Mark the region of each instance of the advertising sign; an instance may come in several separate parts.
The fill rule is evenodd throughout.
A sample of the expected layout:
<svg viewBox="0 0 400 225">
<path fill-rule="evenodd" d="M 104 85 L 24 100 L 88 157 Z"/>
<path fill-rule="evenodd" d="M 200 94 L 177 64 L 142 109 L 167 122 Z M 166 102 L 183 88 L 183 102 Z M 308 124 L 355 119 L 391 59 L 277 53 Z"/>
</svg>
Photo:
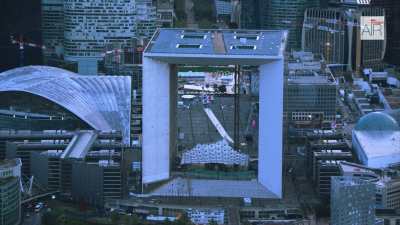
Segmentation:
<svg viewBox="0 0 400 225">
<path fill-rule="evenodd" d="M 384 16 L 361 16 L 360 24 L 361 40 L 384 40 L 385 38 L 385 23 Z"/>
</svg>

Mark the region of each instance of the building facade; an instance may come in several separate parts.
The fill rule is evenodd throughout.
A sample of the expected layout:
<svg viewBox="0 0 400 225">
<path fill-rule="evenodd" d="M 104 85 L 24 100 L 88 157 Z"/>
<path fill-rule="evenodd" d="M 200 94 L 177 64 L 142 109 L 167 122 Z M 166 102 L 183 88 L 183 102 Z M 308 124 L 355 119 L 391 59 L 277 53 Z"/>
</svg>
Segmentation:
<svg viewBox="0 0 400 225">
<path fill-rule="evenodd" d="M 291 121 L 297 121 L 321 123 L 321 124 L 325 121 L 335 121 L 336 111 L 337 84 L 331 81 L 324 76 L 317 76 L 311 75 L 309 76 L 298 76 L 288 77 L 285 92 L 285 101 L 286 99 L 285 108 L 286 118 Z"/>
<path fill-rule="evenodd" d="M 375 186 L 374 184 L 355 177 L 332 177 L 331 182 L 331 224 L 334 225 L 375 225 Z"/>
<path fill-rule="evenodd" d="M 42 24 L 41 22 L 42 30 L 42 34 L 43 44 L 46 48 L 43 52 L 45 65 L 50 60 L 54 57 L 61 57 L 63 54 L 64 27 L 64 13 L 63 0 L 41 0 L 42 18 Z"/>
<path fill-rule="evenodd" d="M 264 12 L 262 12 L 266 17 L 266 18 L 261 25 L 263 29 L 285 29 L 289 31 L 288 45 L 286 50 L 299 50 L 301 46 L 301 26 L 303 23 L 304 13 L 307 8 L 315 7 L 319 7 L 319 0 L 289 0 L 285 1 L 277 0 L 270 0 Z M 264 16 L 261 16 L 262 19 Z"/>
<path fill-rule="evenodd" d="M 71 61 L 78 61 L 78 72 L 81 74 L 97 75 L 97 61 L 101 59 L 105 44 L 110 43 L 120 43 L 129 44 L 129 40 L 136 35 L 135 28 L 135 14 L 136 5 L 134 0 L 117 0 L 112 2 L 104 0 L 83 1 L 77 0 L 64 0 L 64 39 L 65 59 Z"/>
<path fill-rule="evenodd" d="M 277 0 L 241 0 L 240 21 L 240 28 L 245 29 L 284 29 L 289 31 L 289 35 L 288 44 L 286 50 L 299 50 L 301 46 L 301 25 L 303 22 L 304 12 L 307 8 L 319 6 L 319 0 L 289 0 L 285 1 Z"/>
<path fill-rule="evenodd" d="M 172 28 L 174 25 L 175 12 L 174 11 L 174 0 L 153 0 L 153 4 L 156 6 L 157 12 L 158 22 L 160 27 L 168 28 Z"/>
<path fill-rule="evenodd" d="M 0 225 L 16 225 L 20 223 L 21 215 L 21 211 L 20 207 L 21 201 L 21 191 L 20 187 L 21 171 L 21 159 L 13 159 L 11 160 L 4 160 L 0 162 L 0 217 Z"/>
<path fill-rule="evenodd" d="M 381 8 L 374 8 L 365 6 L 361 7 L 352 8 L 340 6 L 326 8 L 311 8 L 306 10 L 304 14 L 304 20 L 302 32 L 302 49 L 305 51 L 310 51 L 317 54 L 321 54 L 328 64 L 338 64 L 349 70 L 356 70 L 361 71 L 362 67 L 373 68 L 380 68 L 386 49 L 386 41 L 375 40 L 361 41 L 359 34 L 359 25 L 361 16 L 385 16 L 385 11 Z"/>
<path fill-rule="evenodd" d="M 123 188 L 122 173 L 120 164 L 111 160 L 101 160 L 97 162 L 74 162 L 72 166 L 72 180 L 73 180 L 71 193 L 74 199 L 86 202 L 93 205 L 103 206 L 105 201 L 106 200 L 123 198 Z"/>
<path fill-rule="evenodd" d="M 389 63 L 397 65 L 400 65 L 399 59 L 400 57 L 400 38 L 399 40 L 400 34 L 400 1 L 394 0 L 372 0 L 371 5 L 385 8 L 386 15 L 386 19 L 385 17 L 386 22 L 387 32 L 387 48 L 386 53 L 385 60 Z"/>
<path fill-rule="evenodd" d="M 136 33 L 137 37 L 142 38 L 148 38 L 152 36 L 157 28 L 159 24 L 158 25 L 157 15 L 158 17 L 156 5 L 154 5 L 152 0 L 136 0 Z"/>
</svg>

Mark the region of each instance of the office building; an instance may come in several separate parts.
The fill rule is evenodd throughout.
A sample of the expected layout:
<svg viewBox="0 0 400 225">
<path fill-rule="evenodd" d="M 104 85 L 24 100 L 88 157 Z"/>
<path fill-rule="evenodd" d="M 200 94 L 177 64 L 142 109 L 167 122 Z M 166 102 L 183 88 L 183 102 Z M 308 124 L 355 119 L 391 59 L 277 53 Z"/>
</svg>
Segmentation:
<svg viewBox="0 0 400 225">
<path fill-rule="evenodd" d="M 42 44 L 47 48 L 43 50 L 44 60 L 45 65 L 54 58 L 61 58 L 63 54 L 64 29 L 64 9 L 63 5 L 65 0 L 41 0 L 41 15 L 42 23 L 41 22 L 42 29 Z"/>
<path fill-rule="evenodd" d="M 386 19 L 385 17 L 386 25 L 386 31 L 387 43 L 385 60 L 391 64 L 400 65 L 399 59 L 400 57 L 400 28 L 399 30 L 400 24 L 400 1 L 394 0 L 371 0 L 371 5 L 374 6 L 380 7 L 385 9 Z"/>
<path fill-rule="evenodd" d="M 35 180 L 36 185 L 43 189 L 51 191 L 59 190 L 64 194 L 70 194 L 73 200 L 85 202 L 89 204 L 102 205 L 106 199 L 118 199 L 126 196 L 128 189 L 137 185 L 137 182 L 131 182 L 136 180 L 141 177 L 132 177 L 132 164 L 133 160 L 138 161 L 139 157 L 134 158 L 135 151 L 122 143 L 122 137 L 121 133 L 115 133 L 97 132 L 86 130 L 88 131 L 65 132 L 39 132 L 29 133 L 21 131 L 8 133 L 1 133 L 0 138 L 8 140 L 7 152 L 18 152 L 24 150 L 31 156 L 23 159 L 23 168 L 29 166 L 29 170 L 23 174 L 28 177 L 33 176 Z"/>
<path fill-rule="evenodd" d="M 21 216 L 21 210 L 20 206 L 21 202 L 21 191 L 20 187 L 21 171 L 21 159 L 12 159 L 10 160 L 2 160 L 0 163 L 0 218 L 0 225 L 16 225 L 20 224 Z"/>
<path fill-rule="evenodd" d="M 285 83 L 285 102 L 284 109 L 285 117 L 289 123 L 299 126 L 307 126 L 320 127 L 325 123 L 329 124 L 335 120 L 337 104 L 337 89 L 338 85 L 330 70 L 310 52 L 293 52 L 287 61 L 287 67 Z"/>
<path fill-rule="evenodd" d="M 400 134 L 400 128 L 398 122 L 399 114 L 399 110 L 392 110 L 394 111 L 373 112 L 363 116 L 357 123 L 352 133 L 352 140 L 353 148 L 357 155 L 359 161 L 364 165 L 373 168 L 384 168 L 400 162 L 400 157 L 398 153 Z"/>
<path fill-rule="evenodd" d="M 61 172 L 62 164 L 61 158 L 62 150 L 48 150 L 43 152 L 37 151 L 32 151 L 30 157 L 30 170 L 32 175 L 34 175 L 42 187 L 46 188 L 48 190 L 59 190 L 61 186 L 61 180 L 60 176 Z"/>
<path fill-rule="evenodd" d="M 167 28 L 172 28 L 174 25 L 175 12 L 174 11 L 174 0 L 153 0 L 153 4 L 156 6 L 158 21 L 160 27 Z"/>
<path fill-rule="evenodd" d="M 350 224 L 355 225 L 375 225 L 375 186 L 374 184 L 356 177 L 347 177 L 332 177 L 331 204 L 331 225 L 346 225 Z"/>
<path fill-rule="evenodd" d="M 157 10 L 156 5 L 153 5 L 153 1 L 151 0 L 135 0 L 136 10 L 136 36 L 140 38 L 147 38 L 151 37 L 154 33 L 158 26 L 157 14 Z"/>
<path fill-rule="evenodd" d="M 209 65 L 251 65 L 258 66 L 260 71 L 260 77 L 259 124 L 259 130 L 258 155 L 259 159 L 258 168 L 258 180 L 237 181 L 233 180 L 191 180 L 193 196 L 210 196 L 217 195 L 231 197 L 258 196 L 262 198 L 282 198 L 282 135 L 284 52 L 288 33 L 284 31 L 265 31 L 205 30 L 159 29 L 144 52 L 143 63 L 143 121 L 147 121 L 143 125 L 143 175 L 142 180 L 144 185 L 147 185 L 169 179 L 171 174 L 171 159 L 175 158 L 177 131 L 176 127 L 177 83 L 176 64 Z M 167 187 L 159 190 L 159 194 L 176 196 L 178 191 L 172 192 Z M 179 177 L 165 185 L 179 185 L 186 182 Z M 190 196 L 184 184 L 182 196 Z M 215 191 L 205 190 L 212 185 Z M 246 38 L 246 45 L 242 40 Z M 233 188 L 228 188 L 231 184 Z"/>
<path fill-rule="evenodd" d="M 78 73 L 88 75 L 97 75 L 97 63 L 101 58 L 105 44 L 110 43 L 121 43 L 128 44 L 130 39 L 136 35 L 135 28 L 135 1 L 118 0 L 111 2 L 100 0 L 87 1 L 83 2 L 78 0 L 73 0 L 69 1 L 64 1 L 64 40 L 65 60 L 78 62 Z"/>
<path fill-rule="evenodd" d="M 79 201 L 84 201 L 93 205 L 103 206 L 106 200 L 115 199 L 121 199 L 123 196 L 123 178 L 121 165 L 117 162 L 110 160 L 101 160 L 97 162 L 74 162 L 72 166 L 72 187 L 71 194 L 73 198 Z"/>
<path fill-rule="evenodd" d="M 103 66 L 99 68 L 100 74 L 108 76 L 131 76 L 132 97 L 131 101 L 132 105 L 131 110 L 131 141 L 133 145 L 140 145 L 141 141 L 142 129 L 142 57 L 144 48 L 148 41 L 148 39 L 138 39 L 132 39 L 132 47 L 120 46 L 120 45 L 108 48 L 107 52 L 110 53 L 105 55 L 102 62 Z M 115 51 L 112 49 L 121 49 L 121 51 Z"/>
<path fill-rule="evenodd" d="M 359 34 L 359 25 L 361 16 L 385 16 L 385 11 L 381 8 L 377 8 L 366 5 L 358 5 L 350 4 L 333 6 L 326 8 L 308 8 L 305 12 L 302 33 L 302 50 L 309 51 L 322 55 L 328 64 L 336 64 L 348 70 L 356 70 L 360 72 L 362 68 L 380 68 L 382 65 L 382 61 L 385 54 L 386 46 L 386 40 L 375 40 L 361 41 Z"/>
<path fill-rule="evenodd" d="M 324 201 L 328 202 L 332 199 L 330 199 L 331 188 L 332 190 L 331 180 L 336 176 L 340 176 L 340 166 L 341 160 L 320 160 L 317 162 L 316 171 L 316 178 L 315 182 L 316 186 L 316 190 L 319 198 Z"/>
<path fill-rule="evenodd" d="M 240 28 L 245 29 L 284 29 L 289 31 L 288 45 L 286 49 L 287 51 L 292 50 L 300 50 L 301 44 L 301 25 L 303 22 L 304 12 L 307 8 L 319 6 L 319 0 L 290 0 L 286 1 L 276 0 L 241 0 L 240 21 Z"/>
<path fill-rule="evenodd" d="M 335 120 L 336 110 L 337 84 L 330 80 L 326 77 L 322 76 L 307 75 L 305 76 L 288 77 L 285 94 L 286 105 L 285 103 L 286 108 L 285 112 L 288 119 L 293 122 L 306 124 L 313 123 L 317 123 L 314 125 L 321 127 L 324 122 L 328 122 L 329 123 Z"/>
<path fill-rule="evenodd" d="M 260 26 L 264 29 L 285 29 L 289 31 L 288 46 L 286 50 L 300 50 L 301 46 L 301 34 L 302 32 L 301 27 L 303 23 L 304 13 L 307 8 L 315 7 L 319 7 L 319 0 L 289 0 L 285 1 L 277 0 L 269 0 L 266 9 L 266 11 L 262 12 L 267 17 Z M 264 16 L 260 17 L 263 18 Z"/>
<path fill-rule="evenodd" d="M 319 150 L 316 150 L 313 152 L 312 163 L 310 164 L 312 169 L 312 176 L 314 180 L 318 183 L 320 182 L 315 179 L 322 177 L 320 175 L 321 170 L 320 164 L 321 166 L 321 160 L 332 160 L 349 161 L 349 162 L 353 161 L 353 157 L 351 152 L 349 151 L 338 149 L 331 149 L 333 150 L 327 149 L 323 149 Z"/>
<path fill-rule="evenodd" d="M 340 167 L 341 172 L 341 176 L 347 176 L 356 177 L 370 182 L 376 184 L 376 207 L 379 209 L 400 209 L 400 177 L 395 173 L 390 170 L 384 169 L 383 170 L 370 168 L 362 165 L 348 162 L 341 162 Z"/>
<path fill-rule="evenodd" d="M 240 28 L 245 29 L 259 29 L 261 26 L 261 20 L 260 18 L 262 10 L 259 8 L 263 5 L 261 3 L 265 1 L 255 0 L 242 0 L 240 4 L 241 4 L 240 21 Z"/>
</svg>

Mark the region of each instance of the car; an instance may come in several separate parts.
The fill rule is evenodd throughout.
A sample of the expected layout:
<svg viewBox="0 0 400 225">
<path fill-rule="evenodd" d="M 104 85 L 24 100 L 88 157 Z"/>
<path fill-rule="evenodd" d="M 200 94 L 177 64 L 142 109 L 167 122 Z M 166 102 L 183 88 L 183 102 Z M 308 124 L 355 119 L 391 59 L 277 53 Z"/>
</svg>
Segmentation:
<svg viewBox="0 0 400 225">
<path fill-rule="evenodd" d="M 38 212 L 44 207 L 44 203 L 40 202 L 39 203 L 35 205 L 35 212 Z"/>
</svg>

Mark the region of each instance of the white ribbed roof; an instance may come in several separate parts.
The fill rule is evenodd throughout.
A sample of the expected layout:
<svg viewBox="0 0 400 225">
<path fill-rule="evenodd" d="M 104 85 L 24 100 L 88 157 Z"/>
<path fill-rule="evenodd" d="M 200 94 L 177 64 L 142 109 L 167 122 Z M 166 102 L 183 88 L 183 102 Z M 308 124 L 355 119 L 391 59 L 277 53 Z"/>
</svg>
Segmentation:
<svg viewBox="0 0 400 225">
<path fill-rule="evenodd" d="M 126 76 L 86 76 L 80 75 L 58 68 L 43 66 L 28 66 L 10 70 L 0 74 L 0 92 L 11 91 L 25 92 L 45 98 L 63 107 L 93 127 L 93 129 L 104 131 L 110 131 L 114 130 L 122 132 L 124 143 L 128 144 L 130 131 L 131 87 L 130 77 Z"/>
</svg>

